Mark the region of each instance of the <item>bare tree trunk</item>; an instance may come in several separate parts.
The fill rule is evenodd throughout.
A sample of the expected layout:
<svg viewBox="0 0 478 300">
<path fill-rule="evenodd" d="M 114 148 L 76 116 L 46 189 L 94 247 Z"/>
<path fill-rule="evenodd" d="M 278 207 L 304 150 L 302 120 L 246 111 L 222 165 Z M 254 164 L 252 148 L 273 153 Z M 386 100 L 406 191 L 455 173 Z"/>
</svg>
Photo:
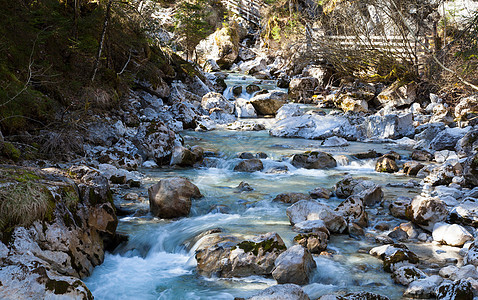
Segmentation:
<svg viewBox="0 0 478 300">
<path fill-rule="evenodd" d="M 91 80 L 93 82 L 96 76 L 96 74 L 98 70 L 102 52 L 103 50 L 105 37 L 107 28 L 109 21 L 111 8 L 113 0 L 108 0 L 105 17 L 101 36 L 97 54 L 95 64 L 92 75 Z"/>
</svg>

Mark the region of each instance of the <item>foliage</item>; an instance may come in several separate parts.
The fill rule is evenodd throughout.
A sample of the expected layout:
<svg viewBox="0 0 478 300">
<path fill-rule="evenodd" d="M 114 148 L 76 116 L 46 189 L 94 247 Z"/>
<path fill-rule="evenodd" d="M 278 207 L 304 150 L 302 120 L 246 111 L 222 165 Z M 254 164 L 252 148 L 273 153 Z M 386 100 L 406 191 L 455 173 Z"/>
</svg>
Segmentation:
<svg viewBox="0 0 478 300">
<path fill-rule="evenodd" d="M 177 6 L 174 16 L 176 20 L 175 33 L 181 38 L 180 43 L 185 51 L 186 53 L 186 59 L 189 59 L 195 50 L 195 48 L 201 40 L 208 36 L 211 32 L 211 28 L 206 19 L 210 12 L 203 10 L 207 2 L 206 0 L 182 0 Z"/>
</svg>

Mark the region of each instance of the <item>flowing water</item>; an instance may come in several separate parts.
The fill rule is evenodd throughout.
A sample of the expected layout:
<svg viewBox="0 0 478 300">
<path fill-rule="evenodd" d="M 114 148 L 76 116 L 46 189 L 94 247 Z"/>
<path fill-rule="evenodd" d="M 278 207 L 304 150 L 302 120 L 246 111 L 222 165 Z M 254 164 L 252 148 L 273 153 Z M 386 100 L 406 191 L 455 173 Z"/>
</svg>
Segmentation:
<svg viewBox="0 0 478 300">
<path fill-rule="evenodd" d="M 373 160 L 355 160 L 350 153 L 363 152 L 372 149 L 384 153 L 392 149 L 406 155 L 406 151 L 399 151 L 390 144 L 372 144 L 353 142 L 348 147 L 334 148 L 324 148 L 320 146 L 321 141 L 276 138 L 269 136 L 267 131 L 247 132 L 217 130 L 208 132 L 182 132 L 187 145 L 201 145 L 204 149 L 220 153 L 217 157 L 208 158 L 210 166 L 196 169 L 171 168 L 145 169 L 144 188 L 136 191 L 146 195 L 146 188 L 164 177 L 185 176 L 198 186 L 205 197 L 194 201 L 190 217 L 176 220 L 162 220 L 140 213 L 120 219 L 118 231 L 130 235 L 129 243 L 106 255 L 104 263 L 96 268 L 86 282 L 96 299 L 231 299 L 249 296 L 276 283 L 273 278 L 256 277 L 226 279 L 205 277 L 197 275 L 193 237 L 209 229 L 220 228 L 227 232 L 242 235 L 246 237 L 273 231 L 279 233 L 287 246 L 291 246 L 295 234 L 291 229 L 286 213 L 287 204 L 272 202 L 273 198 L 279 193 L 292 192 L 307 192 L 317 187 L 330 188 L 347 174 L 357 177 L 371 179 L 384 186 L 391 182 L 407 182 L 409 178 L 398 175 L 375 173 Z M 393 283 L 389 274 L 384 272 L 381 261 L 366 253 L 375 245 L 372 238 L 353 239 L 347 235 L 334 235 L 329 242 L 328 248 L 332 255 L 314 257 L 317 267 L 310 284 L 303 287 L 312 299 L 331 292 L 370 291 L 386 295 L 393 299 L 400 299 L 404 289 Z M 339 166 L 329 170 L 315 170 L 297 169 L 289 163 L 292 154 L 316 149 L 328 152 L 337 158 Z M 251 173 L 234 172 L 233 168 L 240 161 L 236 153 L 244 151 L 255 153 L 264 151 L 269 157 L 263 160 L 264 171 Z M 385 199 L 391 199 L 398 196 L 411 196 L 418 191 L 411 189 L 385 187 Z M 381 220 L 377 216 L 385 208 L 368 209 L 372 221 L 367 233 L 373 233 L 373 223 Z M 235 188 L 242 181 L 248 182 L 255 191 L 238 193 Z M 254 79 L 237 76 L 231 78 L 229 84 L 250 84 Z M 327 203 L 335 207 L 342 201 L 332 197 Z M 147 210 L 148 202 L 136 204 L 139 210 Z M 279 173 L 273 170 L 286 170 Z"/>
</svg>

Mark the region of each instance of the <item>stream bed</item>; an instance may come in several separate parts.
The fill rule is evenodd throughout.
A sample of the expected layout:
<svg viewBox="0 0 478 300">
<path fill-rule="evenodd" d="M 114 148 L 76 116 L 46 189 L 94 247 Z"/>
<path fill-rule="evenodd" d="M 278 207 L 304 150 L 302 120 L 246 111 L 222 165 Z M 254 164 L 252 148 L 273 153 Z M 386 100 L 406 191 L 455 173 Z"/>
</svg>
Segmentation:
<svg viewBox="0 0 478 300">
<path fill-rule="evenodd" d="M 408 157 L 410 152 L 397 149 L 394 144 L 377 144 L 352 142 L 346 147 L 321 147 L 321 140 L 289 139 L 271 137 L 267 131 L 233 131 L 219 129 L 206 132 L 184 131 L 182 135 L 187 146 L 198 145 L 211 152 L 218 153 L 215 157 L 208 157 L 208 166 L 199 168 L 178 168 L 174 167 L 138 170 L 145 174 L 142 188 L 131 190 L 147 198 L 147 188 L 162 178 L 184 176 L 198 186 L 204 197 L 193 201 L 190 217 L 173 220 L 162 220 L 145 213 L 139 213 L 120 218 L 117 232 L 129 234 L 129 242 L 112 253 L 107 253 L 103 264 L 95 268 L 93 274 L 84 281 L 97 299 L 233 299 L 237 297 L 247 297 L 276 283 L 275 279 L 256 276 L 230 279 L 208 278 L 197 274 L 193 238 L 206 230 L 220 228 L 225 232 L 239 234 L 247 238 L 269 232 L 277 232 L 288 246 L 292 246 L 295 235 L 286 214 L 288 204 L 271 201 L 278 193 L 307 192 L 317 187 L 323 187 L 333 190 L 333 186 L 346 175 L 372 180 L 384 187 L 384 205 L 367 209 L 370 221 L 364 237 L 358 239 L 343 235 L 332 235 L 328 245 L 328 255 L 314 256 L 317 266 L 310 283 L 302 287 L 312 300 L 324 294 L 340 292 L 369 291 L 385 295 L 392 299 L 401 299 L 404 288 L 394 283 L 389 274 L 383 271 L 382 261 L 368 254 L 369 249 L 378 245 L 373 238 L 374 224 L 384 219 L 397 225 L 401 222 L 387 214 L 389 201 L 399 196 L 414 197 L 420 189 L 386 186 L 390 183 L 407 183 L 411 178 L 396 174 L 378 173 L 374 171 L 375 160 L 357 160 L 351 154 L 371 150 L 383 153 L 393 150 Z M 339 164 L 336 168 L 325 170 L 298 169 L 290 164 L 290 155 L 311 150 L 321 150 L 332 154 Z M 264 171 L 250 173 L 236 172 L 232 170 L 240 160 L 236 155 L 241 152 L 266 153 L 268 158 L 261 159 L 264 165 Z M 255 190 L 248 192 L 237 192 L 236 188 L 244 180 Z M 148 201 L 133 204 L 138 211 L 149 211 Z M 326 202 L 334 207 L 344 200 L 332 197 Z M 254 79 L 235 77 L 233 85 L 242 79 L 245 86 Z M 304 110 L 311 110 L 314 106 L 304 106 Z M 257 122 L 270 122 L 266 118 Z"/>
</svg>

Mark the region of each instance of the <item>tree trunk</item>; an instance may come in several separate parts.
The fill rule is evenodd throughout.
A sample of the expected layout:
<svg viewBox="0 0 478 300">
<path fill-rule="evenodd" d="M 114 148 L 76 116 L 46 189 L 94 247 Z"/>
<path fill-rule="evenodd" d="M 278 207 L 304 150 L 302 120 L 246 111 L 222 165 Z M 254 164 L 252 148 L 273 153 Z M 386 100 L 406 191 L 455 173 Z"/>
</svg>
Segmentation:
<svg viewBox="0 0 478 300">
<path fill-rule="evenodd" d="M 105 17 L 101 36 L 97 54 L 95 64 L 92 75 L 91 80 L 93 82 L 96 76 L 96 74 L 98 70 L 102 52 L 103 50 L 105 37 L 109 21 L 111 8 L 113 0 L 108 0 Z"/>
</svg>

